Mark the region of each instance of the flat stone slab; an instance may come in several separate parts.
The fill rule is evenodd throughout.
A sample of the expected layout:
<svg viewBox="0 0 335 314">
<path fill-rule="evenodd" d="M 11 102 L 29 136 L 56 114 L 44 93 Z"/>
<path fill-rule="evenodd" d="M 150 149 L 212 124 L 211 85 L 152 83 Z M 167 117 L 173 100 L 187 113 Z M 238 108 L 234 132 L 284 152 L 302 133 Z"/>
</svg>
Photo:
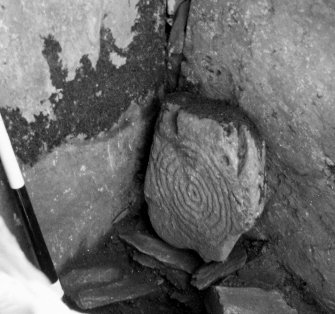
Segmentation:
<svg viewBox="0 0 335 314">
<path fill-rule="evenodd" d="M 133 256 L 133 260 L 137 262 L 143 266 L 149 268 L 158 270 L 165 266 L 163 264 L 154 258 L 150 256 L 140 253 L 136 251 Z"/>
<path fill-rule="evenodd" d="M 214 262 L 204 266 L 197 270 L 192 279 L 191 284 L 200 290 L 202 290 L 208 287 L 213 283 L 233 273 L 242 268 L 245 264 L 247 259 L 247 255 L 245 249 L 232 250 L 232 254 L 230 254 L 226 261 L 222 263 Z"/>
<path fill-rule="evenodd" d="M 261 289 L 248 287 L 249 288 L 231 288 L 218 286 L 211 288 L 206 300 L 207 308 L 211 314 L 298 314 L 296 310 L 288 306 L 279 292 L 275 291 L 265 291 Z"/>
<path fill-rule="evenodd" d="M 150 284 L 138 281 L 133 278 L 127 278 L 121 281 L 99 287 L 86 289 L 80 291 L 77 295 L 74 300 L 79 307 L 84 310 L 91 309 L 122 301 L 130 300 L 145 296 L 154 293 L 161 291 L 159 285 L 154 283 Z"/>
<path fill-rule="evenodd" d="M 96 284 L 110 283 L 118 280 L 122 278 L 122 270 L 118 268 L 114 267 L 108 267 L 98 267 L 78 269 L 74 269 L 69 272 L 61 278 L 62 287 L 66 290 L 70 291 L 74 291 L 85 286 L 98 285 Z"/>
<path fill-rule="evenodd" d="M 189 274 L 181 270 L 171 268 L 162 263 L 158 261 L 154 258 L 147 255 L 140 253 L 136 252 L 133 256 L 133 260 L 137 262 L 143 266 L 146 267 L 158 270 L 162 276 L 163 276 L 171 283 L 176 287 L 183 290 L 187 289 L 187 288 L 190 283 L 190 279 L 191 279 Z"/>
<path fill-rule="evenodd" d="M 149 210 L 150 219 L 155 230 L 160 237 L 175 247 L 192 249 L 198 252 L 204 260 L 224 261 L 242 233 L 250 229 L 263 210 L 265 195 L 264 173 L 265 159 L 264 142 L 260 139 L 254 126 L 243 113 L 223 102 L 211 100 L 187 93 L 177 93 L 171 95 L 166 99 L 157 122 L 145 183 L 145 195 Z"/>
<path fill-rule="evenodd" d="M 131 210 L 136 211 L 143 203 L 144 156 L 148 153 L 148 136 L 157 110 L 156 93 L 164 83 L 165 55 L 165 23 L 166 1 L 162 0 L 148 2 L 136 0 L 123 1 L 77 0 L 13 1 L 1 2 L 1 27 L 0 76 L 1 114 L 4 120 L 17 157 L 23 163 L 22 168 L 35 211 L 52 258 L 58 271 L 62 272 L 65 264 L 86 249 L 91 250 L 112 228 L 112 224 Z M 14 205 L 8 202 L 8 192 L 4 188 L 6 178 L 0 170 L 0 213 L 19 238 L 25 237 L 17 217 L 13 217 Z M 29 245 L 19 239 L 25 252 L 30 251 Z"/>
<path fill-rule="evenodd" d="M 132 234 L 121 234 L 120 238 L 137 249 L 138 250 L 143 253 L 153 257 L 159 261 L 173 268 L 177 269 L 182 270 L 190 274 L 192 274 L 199 265 L 200 265 L 201 261 L 196 255 L 184 250 L 177 249 L 162 241 L 149 235 L 137 232 Z"/>
</svg>

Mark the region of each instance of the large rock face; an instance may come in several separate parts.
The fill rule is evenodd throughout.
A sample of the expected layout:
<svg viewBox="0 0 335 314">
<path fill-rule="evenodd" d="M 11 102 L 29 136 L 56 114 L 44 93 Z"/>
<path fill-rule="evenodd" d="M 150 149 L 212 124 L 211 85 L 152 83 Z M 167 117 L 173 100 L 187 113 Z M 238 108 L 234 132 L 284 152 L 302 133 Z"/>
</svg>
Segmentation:
<svg viewBox="0 0 335 314">
<path fill-rule="evenodd" d="M 48 152 L 68 137 L 80 135 L 89 138 L 109 129 L 117 122 L 120 114 L 126 110 L 133 100 L 137 103 L 151 91 L 156 89 L 162 82 L 165 65 L 164 60 L 164 19 L 165 5 L 163 0 L 150 3 L 144 0 L 115 1 L 89 0 L 59 1 L 49 0 L 41 2 L 35 1 L 28 2 L 23 0 L 15 1 L 6 0 L 1 3 L 0 12 L 1 33 L 0 72 L 0 93 L 1 99 L 0 110 L 8 129 L 18 156 L 26 163 L 35 163 L 41 153 Z"/>
<path fill-rule="evenodd" d="M 179 93 L 168 97 L 163 105 L 156 127 L 145 183 L 145 195 L 148 203 L 150 220 L 157 233 L 168 242 L 176 247 L 194 249 L 206 260 L 224 261 L 241 234 L 252 227 L 256 219 L 262 212 L 265 198 L 264 179 L 265 153 L 264 146 L 252 124 L 238 111 L 221 102 L 216 102 L 186 93 Z"/>
<path fill-rule="evenodd" d="M 207 1 L 193 0 L 188 23 L 186 45 L 184 51 L 186 61 L 183 66 L 183 72 L 189 81 L 198 87 L 203 94 L 215 98 L 236 100 L 258 126 L 270 149 L 268 156 L 270 169 L 269 186 L 273 193 L 268 204 L 266 213 L 262 219 L 269 236 L 277 245 L 279 255 L 286 266 L 308 283 L 309 287 L 322 304 L 335 311 L 335 252 L 334 248 L 335 232 L 335 194 L 334 190 L 335 160 L 335 134 L 334 130 L 335 112 L 334 106 L 335 92 L 334 76 L 335 72 L 335 5 L 328 1 L 271 1 L 265 0 L 259 1 L 245 0 L 229 2 L 225 1 Z"/>
<path fill-rule="evenodd" d="M 164 20 L 165 14 L 165 1 L 130 0 L 125 2 L 113 0 L 35 1 L 5 1 L 0 5 L 0 92 L 1 100 L 0 109 L 17 155 L 23 167 L 28 189 L 49 249 L 58 270 L 81 249 L 89 249 L 111 229 L 112 223 L 132 208 L 136 209 L 143 199 L 143 162 L 148 133 L 156 110 L 157 91 L 162 84 L 165 66 L 164 56 L 165 36 Z M 0 173 L 0 215 L 4 216 L 11 230 L 24 241 L 19 219 L 13 214 L 13 203 L 6 185 L 6 178 Z"/>
<path fill-rule="evenodd" d="M 92 249 L 104 236 L 111 228 L 112 224 L 118 221 L 131 211 L 136 211 L 142 205 L 143 199 L 141 191 L 143 187 L 137 175 L 141 171 L 139 161 L 146 137 L 145 135 L 149 122 L 141 117 L 140 106 L 132 105 L 122 117 L 117 125 L 108 133 L 93 141 L 88 141 L 77 140 L 59 147 L 44 157 L 33 166 L 23 166 L 24 177 L 39 222 L 52 258 L 57 269 L 61 269 L 66 262 L 80 251 Z M 12 191 L 6 190 L 4 185 L 3 189 L 1 213 L 19 238 L 21 231 L 14 227 L 11 215 L 16 212 L 11 199 Z M 22 244 L 24 239 L 20 239 Z"/>
</svg>

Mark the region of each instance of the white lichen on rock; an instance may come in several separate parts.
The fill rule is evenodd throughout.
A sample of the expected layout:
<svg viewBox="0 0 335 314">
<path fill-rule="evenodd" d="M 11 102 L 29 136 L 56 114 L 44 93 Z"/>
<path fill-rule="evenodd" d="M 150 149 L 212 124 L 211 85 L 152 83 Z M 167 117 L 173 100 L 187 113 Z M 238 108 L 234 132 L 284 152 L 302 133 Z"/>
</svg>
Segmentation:
<svg viewBox="0 0 335 314">
<path fill-rule="evenodd" d="M 100 50 L 100 30 L 102 26 L 111 30 L 117 46 L 122 49 L 126 49 L 133 39 L 135 34 L 131 31 L 138 15 L 138 0 L 123 1 L 83 0 L 62 0 L 28 1 L 24 0 L 16 1 L 4 0 L 0 12 L 0 69 L 1 73 L 0 82 L 0 96 L 2 100 L 1 107 L 20 108 L 23 117 L 29 122 L 35 121 L 35 116 L 42 112 L 53 117 L 51 103 L 47 100 L 56 90 L 50 79 L 49 67 L 42 53 L 45 38 L 51 35 L 60 45 L 62 50 L 59 55 L 63 68 L 67 69 L 67 80 L 72 80 L 75 76 L 76 70 L 80 65 L 81 56 L 87 55 L 94 68 L 98 59 Z M 116 66 L 121 62 L 117 61 Z"/>
</svg>

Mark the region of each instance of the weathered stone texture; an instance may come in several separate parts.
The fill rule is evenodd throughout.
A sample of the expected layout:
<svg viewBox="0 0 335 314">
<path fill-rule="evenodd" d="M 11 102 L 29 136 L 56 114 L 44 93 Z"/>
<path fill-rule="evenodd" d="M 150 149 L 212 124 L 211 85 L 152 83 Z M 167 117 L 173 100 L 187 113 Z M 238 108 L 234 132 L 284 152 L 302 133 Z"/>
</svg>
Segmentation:
<svg viewBox="0 0 335 314">
<path fill-rule="evenodd" d="M 27 186 L 39 221 L 51 254 L 57 268 L 61 267 L 68 258 L 72 257 L 81 249 L 91 249 L 111 228 L 112 224 L 127 214 L 130 210 L 134 211 L 139 208 L 143 199 L 140 193 L 141 182 L 136 178 L 136 174 L 139 170 L 139 151 L 144 144 L 144 136 L 147 126 L 147 121 L 141 118 L 140 106 L 132 105 L 111 132 L 99 140 L 70 144 L 59 147 L 32 167 L 26 166 L 24 172 Z"/>
<path fill-rule="evenodd" d="M 162 84 L 165 65 L 164 56 L 165 37 L 164 30 L 164 19 L 165 5 L 163 0 L 151 2 L 143 0 L 115 1 L 90 0 L 58 1 L 50 0 L 42 1 L 2 1 L 0 11 L 1 34 L 0 71 L 0 91 L 1 101 L 0 108 L 17 153 L 24 162 L 35 162 L 40 154 L 57 146 L 68 136 L 81 134 L 90 138 L 110 128 L 118 119 L 121 113 L 125 111 L 132 101 L 136 101 Z"/>
<path fill-rule="evenodd" d="M 165 63 L 164 57 L 165 37 L 164 19 L 165 1 L 130 0 L 126 1 L 104 0 L 44 1 L 4 1 L 0 4 L 0 92 L 1 100 L 0 109 L 17 155 L 24 170 L 28 188 L 36 213 L 58 271 L 69 257 L 74 256 L 81 249 L 89 249 L 111 229 L 112 223 L 128 212 L 130 208 L 136 210 L 143 200 L 143 172 L 148 133 L 157 110 L 156 94 L 163 82 Z M 19 238 L 25 238 L 21 228 L 15 226 L 21 222 L 13 216 L 13 202 L 9 202 L 6 180 L 1 172 L 0 211 Z"/>
<path fill-rule="evenodd" d="M 120 238 L 125 241 L 129 244 L 133 246 L 141 252 L 150 256 L 151 256 L 160 262 L 172 268 L 184 271 L 190 274 L 192 274 L 199 265 L 201 261 L 198 256 L 190 252 L 183 250 L 179 250 L 171 246 L 164 242 L 149 235 L 137 232 L 133 234 L 121 234 Z"/>
<path fill-rule="evenodd" d="M 207 302 L 209 313 L 216 314 L 293 314 L 297 314 L 296 310 L 287 305 L 281 294 L 276 291 L 267 291 L 257 288 L 253 288 L 249 287 L 245 288 L 232 288 L 217 286 L 211 288 L 208 294 Z"/>
<path fill-rule="evenodd" d="M 141 297 L 143 297 L 160 292 L 160 287 L 158 282 L 150 283 L 142 282 L 134 276 L 134 278 L 125 278 L 124 280 L 94 288 L 90 288 L 81 290 L 75 298 L 75 302 L 81 309 L 85 310 L 108 305 L 113 303 L 131 300 Z"/>
<path fill-rule="evenodd" d="M 276 1 L 259 1 L 245 0 L 229 2 L 225 1 L 205 1 L 193 0 L 191 6 L 184 52 L 187 61 L 183 64 L 183 72 L 189 81 L 200 89 L 202 93 L 213 98 L 224 99 L 232 99 L 240 104 L 256 124 L 267 141 L 269 148 L 269 185 L 273 195 L 268 204 L 266 214 L 262 219 L 270 237 L 277 246 L 279 255 L 286 266 L 305 280 L 321 303 L 335 311 L 335 252 L 334 248 L 335 204 L 334 182 L 335 156 L 334 110 L 335 88 L 334 78 L 335 72 L 335 5 L 329 1 Z"/>
<path fill-rule="evenodd" d="M 157 123 L 145 183 L 145 195 L 148 203 L 150 220 L 157 233 L 168 242 L 176 247 L 194 249 L 206 260 L 224 261 L 241 234 L 252 227 L 255 220 L 262 212 L 264 203 L 264 176 L 265 150 L 262 142 L 248 120 L 239 112 L 221 102 L 215 102 L 185 93 L 171 95 L 166 100 Z"/>
<path fill-rule="evenodd" d="M 71 292 L 75 292 L 81 289 L 98 285 L 107 284 L 122 279 L 122 270 L 116 267 L 109 266 L 109 267 L 104 266 L 104 267 L 83 268 L 79 269 L 74 269 L 65 275 L 61 277 L 61 281 L 62 287 L 66 294 L 70 294 Z"/>
</svg>

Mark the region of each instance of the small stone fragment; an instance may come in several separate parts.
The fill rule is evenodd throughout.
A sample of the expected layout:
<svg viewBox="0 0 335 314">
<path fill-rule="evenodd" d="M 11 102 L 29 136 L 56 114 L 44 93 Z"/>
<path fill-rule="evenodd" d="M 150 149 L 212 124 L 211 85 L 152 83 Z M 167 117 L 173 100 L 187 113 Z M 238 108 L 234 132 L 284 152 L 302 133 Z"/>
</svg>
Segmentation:
<svg viewBox="0 0 335 314">
<path fill-rule="evenodd" d="M 95 268 L 79 269 L 74 269 L 61 278 L 62 285 L 65 290 L 70 291 L 74 291 L 84 286 L 100 284 L 105 283 L 110 283 L 118 280 L 122 277 L 122 273 L 121 269 L 112 267 L 93 267 Z"/>
<path fill-rule="evenodd" d="M 151 284 L 140 282 L 133 278 L 128 278 L 124 280 L 96 288 L 92 288 L 81 290 L 75 298 L 75 302 L 80 308 L 85 310 L 99 307 L 118 302 L 123 301 L 135 299 L 141 297 L 160 291 L 160 288 L 158 284 Z"/>
<path fill-rule="evenodd" d="M 131 234 L 121 234 L 120 238 L 129 244 L 133 246 L 138 250 L 143 253 L 153 257 L 159 261 L 173 268 L 183 270 L 191 275 L 200 264 L 200 259 L 196 255 L 184 250 L 177 249 L 162 241 L 149 235 L 138 232 Z"/>
<path fill-rule="evenodd" d="M 186 289 L 190 282 L 190 275 L 185 272 L 184 271 L 167 267 L 166 265 L 147 255 L 136 252 L 135 252 L 133 256 L 133 260 L 137 262 L 143 266 L 148 268 L 157 269 L 160 273 L 163 276 L 171 283 L 176 287 L 179 289 Z"/>
<path fill-rule="evenodd" d="M 240 269 L 245 265 L 247 259 L 247 255 L 245 249 L 240 248 L 232 251 L 232 252 L 224 263 L 213 262 L 200 268 L 193 276 L 191 284 L 200 290 L 202 290 L 210 286 L 210 285 L 218 280 L 223 278 Z"/>
<path fill-rule="evenodd" d="M 157 270 L 161 269 L 162 266 L 163 268 L 163 264 L 158 261 L 154 258 L 144 254 L 140 253 L 136 251 L 133 256 L 133 260 L 137 262 L 143 266 L 146 267 L 153 269 L 157 269 Z"/>
<path fill-rule="evenodd" d="M 156 127 L 145 183 L 145 196 L 148 204 L 150 220 L 158 235 L 167 242 L 176 247 L 196 250 L 204 260 L 224 261 L 227 257 L 242 233 L 250 229 L 263 210 L 265 197 L 264 169 L 265 163 L 265 147 L 255 128 L 242 112 L 222 102 L 210 100 L 186 93 L 177 93 L 169 96 L 163 105 Z"/>
<path fill-rule="evenodd" d="M 231 288 L 216 286 L 218 287 L 212 287 L 205 301 L 208 313 L 215 314 L 298 314 L 296 310 L 287 305 L 281 294 L 276 291 L 267 291 L 257 288 Z"/>
</svg>

